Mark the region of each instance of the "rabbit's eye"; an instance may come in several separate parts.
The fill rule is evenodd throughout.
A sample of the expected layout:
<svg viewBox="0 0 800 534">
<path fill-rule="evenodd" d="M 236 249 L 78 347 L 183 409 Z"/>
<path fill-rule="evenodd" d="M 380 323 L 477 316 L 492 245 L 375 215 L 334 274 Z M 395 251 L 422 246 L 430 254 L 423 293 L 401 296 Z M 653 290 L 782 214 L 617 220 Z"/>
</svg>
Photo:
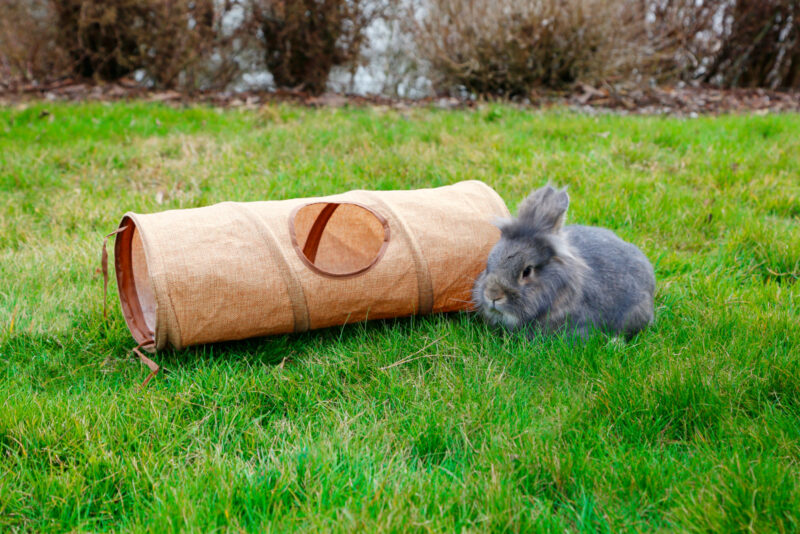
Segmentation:
<svg viewBox="0 0 800 534">
<path fill-rule="evenodd" d="M 522 273 L 522 278 L 528 278 L 530 275 L 533 269 L 531 266 L 526 266 Z"/>
</svg>

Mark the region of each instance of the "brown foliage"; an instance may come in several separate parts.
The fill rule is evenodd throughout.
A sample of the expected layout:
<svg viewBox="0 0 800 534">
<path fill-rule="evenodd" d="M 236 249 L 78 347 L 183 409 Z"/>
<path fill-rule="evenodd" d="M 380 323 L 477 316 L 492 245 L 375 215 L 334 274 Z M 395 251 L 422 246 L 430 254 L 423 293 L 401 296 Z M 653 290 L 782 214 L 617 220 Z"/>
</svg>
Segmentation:
<svg viewBox="0 0 800 534">
<path fill-rule="evenodd" d="M 0 18 L 0 86 L 10 86 L 17 82 L 47 81 L 64 74 L 69 63 L 69 58 L 63 51 L 55 46 L 56 28 L 49 7 L 49 0 L 13 0 L 4 4 Z"/>
<path fill-rule="evenodd" d="M 254 13 L 262 31 L 262 43 L 265 50 L 266 65 L 278 87 L 298 88 L 314 93 L 323 92 L 331 69 L 336 66 L 352 64 L 357 60 L 365 37 L 364 31 L 377 12 L 367 8 L 368 0 L 254 0 Z"/>
<path fill-rule="evenodd" d="M 764 87 L 776 89 L 800 88 L 800 4 L 795 0 L 705 0 L 698 4 L 697 0 L 643 0 L 643 11 L 650 14 L 647 24 L 649 43 L 658 42 L 666 53 L 661 57 L 661 61 L 652 63 L 650 71 L 657 79 L 694 81 L 698 80 L 724 87 Z"/>
<path fill-rule="evenodd" d="M 434 81 L 439 91 L 508 96 L 525 96 L 538 87 L 561 89 L 579 82 L 625 84 L 691 82 L 698 80 L 726 87 L 800 88 L 800 4 L 793 0 L 600 0 L 427 0 L 421 23 L 415 29 L 417 48 L 432 67 Z"/>
<path fill-rule="evenodd" d="M 137 69 L 143 69 L 157 86 L 168 88 L 181 87 L 193 89 L 198 85 L 198 72 L 213 53 L 218 50 L 230 53 L 226 46 L 231 40 L 222 38 L 220 28 L 221 18 L 231 7 L 231 2 L 215 9 L 214 0 L 115 0 L 111 2 L 100 0 L 51 0 L 57 16 L 59 29 L 58 42 L 73 57 L 75 74 L 109 80 L 117 79 Z M 223 78 L 229 78 L 231 65 L 226 63 Z"/>
<path fill-rule="evenodd" d="M 156 87 L 191 89 L 214 80 L 220 88 L 225 85 L 238 73 L 233 45 L 238 34 L 224 35 L 221 19 L 233 6 L 233 2 L 215 6 L 215 0 L 14 0 L 0 28 L 0 44 L 11 44 L 1 55 L 6 68 L 2 78 L 42 81 L 63 76 L 69 76 L 113 81 L 140 69 Z M 215 53 L 222 58 L 214 66 L 215 72 L 208 72 L 209 58 Z"/>
<path fill-rule="evenodd" d="M 725 87 L 767 87 L 775 89 L 800 89 L 800 4 L 795 0 L 736 0 L 725 8 L 725 27 L 720 38 L 721 43 L 704 78 Z"/>
<path fill-rule="evenodd" d="M 636 40 L 641 53 L 636 63 L 636 68 L 651 79 L 661 82 L 674 82 L 678 80 L 691 81 L 707 61 L 714 48 L 714 20 L 726 0 L 705 0 L 698 4 L 697 0 L 641 0 L 631 7 L 637 14 L 636 24 L 640 27 L 641 33 Z"/>
<path fill-rule="evenodd" d="M 77 0 L 52 0 L 51 4 L 58 29 L 56 36 L 56 44 L 68 54 L 72 61 L 74 74 L 82 77 L 114 80 L 122 77 L 141 67 L 142 55 L 140 44 L 141 34 L 147 31 L 146 24 L 149 6 L 135 0 L 120 0 L 112 2 Z"/>
<path fill-rule="evenodd" d="M 526 97 L 539 88 L 566 89 L 582 83 L 617 87 L 683 81 L 729 87 L 765 87 L 775 89 L 800 89 L 800 2 L 793 0 L 404 0 L 395 3 L 384 0 L 4 0 L 0 26 L 0 87 L 32 82 L 43 83 L 64 77 L 112 81 L 139 71 L 152 87 L 185 90 L 226 88 L 245 69 L 265 64 L 278 86 L 318 93 L 324 91 L 332 68 L 358 65 L 366 40 L 365 29 L 377 18 L 393 10 L 392 24 L 411 30 L 417 58 L 408 43 L 385 51 L 387 69 L 415 69 L 429 77 L 438 93 Z"/>
<path fill-rule="evenodd" d="M 440 91 L 453 92 L 462 89 L 474 94 L 489 94 L 511 97 L 528 95 L 536 87 L 565 88 L 578 81 L 595 82 L 616 74 L 628 63 L 631 45 L 629 23 L 633 15 L 624 9 L 625 2 L 600 0 L 430 0 L 416 31 L 416 42 L 421 54 L 430 64 L 436 75 L 434 81 Z"/>
<path fill-rule="evenodd" d="M 238 25 L 226 29 L 223 20 L 233 9 L 244 8 L 243 3 L 233 0 L 222 2 L 214 0 L 146 0 L 149 7 L 145 24 L 147 31 L 140 40 L 143 44 L 141 64 L 148 76 L 161 88 L 178 88 L 186 90 L 204 89 L 224 89 L 242 72 L 240 57 L 247 52 L 252 45 L 253 28 L 250 19 L 246 17 Z"/>
</svg>

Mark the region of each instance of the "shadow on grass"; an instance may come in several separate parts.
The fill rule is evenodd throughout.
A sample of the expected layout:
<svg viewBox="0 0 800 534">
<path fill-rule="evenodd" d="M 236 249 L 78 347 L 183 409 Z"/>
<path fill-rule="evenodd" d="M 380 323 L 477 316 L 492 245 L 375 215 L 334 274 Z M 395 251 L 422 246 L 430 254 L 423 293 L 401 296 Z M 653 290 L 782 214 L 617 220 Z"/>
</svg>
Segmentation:
<svg viewBox="0 0 800 534">
<path fill-rule="evenodd" d="M 312 354 L 325 351 L 326 347 L 352 348 L 369 341 L 394 336 L 405 337 L 416 336 L 421 338 L 435 330 L 451 327 L 465 320 L 476 320 L 466 314 L 457 312 L 424 317 L 415 316 L 359 322 L 304 332 L 200 345 L 181 350 L 167 349 L 156 354 L 160 362 L 165 368 L 181 366 L 191 367 L 202 362 L 213 360 L 220 363 L 240 362 L 252 366 L 268 366 L 272 367 L 293 362 L 302 362 Z"/>
</svg>

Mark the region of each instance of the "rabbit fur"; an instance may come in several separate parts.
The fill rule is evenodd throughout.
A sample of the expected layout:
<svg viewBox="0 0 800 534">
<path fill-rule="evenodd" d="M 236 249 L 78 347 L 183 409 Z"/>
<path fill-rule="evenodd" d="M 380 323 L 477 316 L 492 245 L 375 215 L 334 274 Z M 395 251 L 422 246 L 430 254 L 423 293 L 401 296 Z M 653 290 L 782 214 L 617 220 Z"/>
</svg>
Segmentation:
<svg viewBox="0 0 800 534">
<path fill-rule="evenodd" d="M 654 317 L 653 301 L 655 282 L 653 267 L 643 253 L 635 246 L 622 240 L 608 229 L 578 225 L 563 225 L 569 202 L 567 191 L 547 185 L 531 193 L 520 205 L 517 218 L 500 221 L 501 238 L 489 255 L 486 269 L 478 276 L 473 291 L 473 300 L 480 314 L 492 324 L 501 324 L 512 330 L 525 329 L 529 335 L 563 333 L 586 337 L 591 330 L 599 330 L 616 335 L 632 336 L 650 324 Z"/>
</svg>

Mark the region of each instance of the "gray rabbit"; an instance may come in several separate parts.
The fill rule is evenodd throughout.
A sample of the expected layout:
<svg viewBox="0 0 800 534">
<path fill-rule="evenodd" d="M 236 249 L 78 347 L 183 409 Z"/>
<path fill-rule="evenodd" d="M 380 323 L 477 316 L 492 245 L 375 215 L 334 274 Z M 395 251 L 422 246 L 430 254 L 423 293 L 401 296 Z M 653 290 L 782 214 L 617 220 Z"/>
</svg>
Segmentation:
<svg viewBox="0 0 800 534">
<path fill-rule="evenodd" d="M 501 238 L 490 253 L 486 270 L 478 277 L 473 290 L 473 298 L 478 310 L 492 324 L 502 324 L 511 329 L 525 329 L 530 335 L 539 332 L 547 334 L 561 332 L 586 337 L 592 328 L 615 334 L 630 337 L 651 323 L 654 316 L 653 299 L 655 284 L 653 267 L 643 253 L 635 246 L 622 240 L 609 230 L 597 227 L 574 225 L 562 226 L 570 199 L 565 190 L 558 190 L 549 185 L 532 192 L 521 204 L 517 218 L 500 222 Z"/>
</svg>

